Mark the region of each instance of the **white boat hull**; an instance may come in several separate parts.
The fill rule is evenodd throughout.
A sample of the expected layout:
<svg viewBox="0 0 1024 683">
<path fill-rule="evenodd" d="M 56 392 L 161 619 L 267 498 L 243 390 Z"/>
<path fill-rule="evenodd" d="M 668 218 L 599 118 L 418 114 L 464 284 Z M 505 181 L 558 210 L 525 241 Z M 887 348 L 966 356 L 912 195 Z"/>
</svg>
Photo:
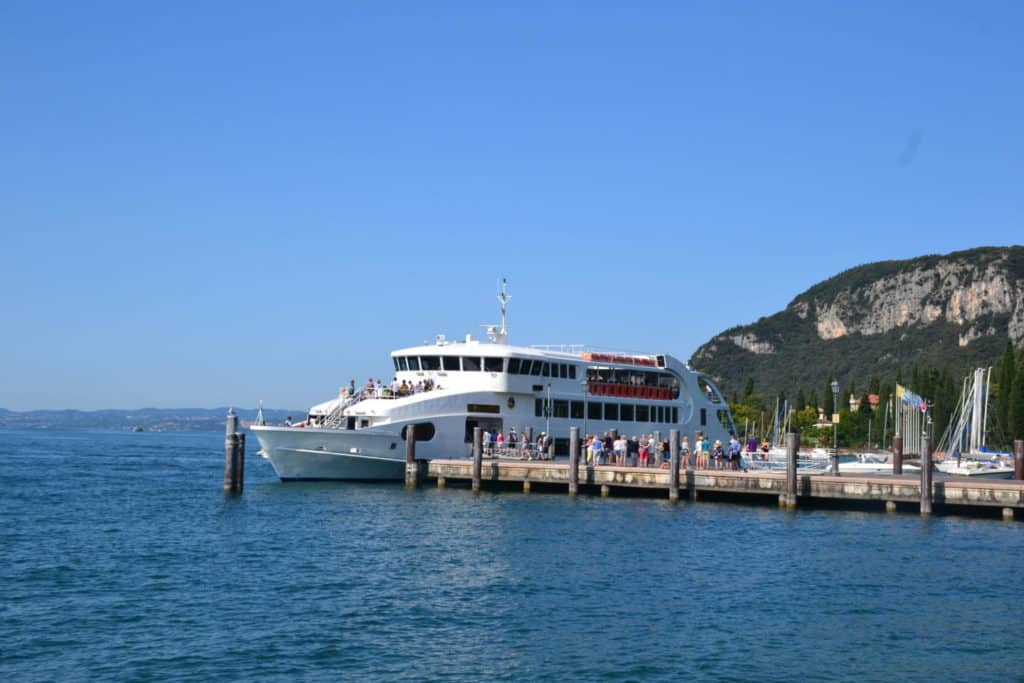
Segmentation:
<svg viewBox="0 0 1024 683">
<path fill-rule="evenodd" d="M 269 459 L 278 477 L 283 481 L 350 480 L 400 480 L 404 478 L 405 453 L 403 442 L 395 435 L 367 430 L 357 431 L 306 429 L 275 427 L 251 427 L 260 444 L 262 454 Z"/>
<path fill-rule="evenodd" d="M 978 463 L 973 463 L 963 462 L 958 466 L 955 462 L 935 463 L 935 469 L 940 472 L 949 476 L 954 476 L 993 479 L 1011 479 L 1014 475 L 1014 468 L 1002 466 L 994 467 L 988 467 Z"/>
</svg>

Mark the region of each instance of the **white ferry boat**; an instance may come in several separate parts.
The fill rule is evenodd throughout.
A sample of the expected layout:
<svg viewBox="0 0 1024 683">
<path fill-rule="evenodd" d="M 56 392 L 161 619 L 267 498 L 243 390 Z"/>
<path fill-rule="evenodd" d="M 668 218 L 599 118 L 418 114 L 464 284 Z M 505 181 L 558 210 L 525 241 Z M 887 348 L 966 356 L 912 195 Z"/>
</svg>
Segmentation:
<svg viewBox="0 0 1024 683">
<path fill-rule="evenodd" d="M 600 352 L 577 346 L 547 347 L 510 346 L 505 321 L 508 296 L 503 287 L 500 295 L 502 324 L 487 327 L 488 341 L 467 337 L 461 341 L 450 341 L 439 335 L 433 344 L 392 351 L 394 383 L 385 387 L 342 391 L 338 398 L 311 407 L 305 421 L 289 426 L 253 425 L 251 429 L 281 480 L 401 480 L 404 476 L 406 426 L 415 424 L 416 457 L 431 459 L 470 456 L 474 427 L 504 433 L 528 429 L 535 435 L 551 435 L 557 456 L 569 453 L 569 427 L 578 426 L 582 434 L 603 434 L 614 429 L 628 436 L 661 432 L 663 440 L 674 427 L 692 439 L 698 431 L 724 442 L 735 429 L 727 404 L 711 381 L 671 355 Z M 431 390 L 407 394 L 393 387 L 432 385 Z"/>
</svg>

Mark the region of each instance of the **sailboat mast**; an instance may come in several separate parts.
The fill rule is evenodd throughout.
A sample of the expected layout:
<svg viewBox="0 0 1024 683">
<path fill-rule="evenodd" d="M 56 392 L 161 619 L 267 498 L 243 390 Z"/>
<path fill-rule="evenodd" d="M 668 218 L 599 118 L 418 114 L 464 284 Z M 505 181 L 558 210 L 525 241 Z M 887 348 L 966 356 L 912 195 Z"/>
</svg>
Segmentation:
<svg viewBox="0 0 1024 683">
<path fill-rule="evenodd" d="M 984 388 L 985 394 L 981 416 L 981 442 L 978 446 L 979 452 L 984 447 L 987 440 L 988 424 L 988 391 L 991 386 L 992 376 L 992 368 L 988 367 L 988 372 L 985 377 L 985 384 Z"/>
</svg>

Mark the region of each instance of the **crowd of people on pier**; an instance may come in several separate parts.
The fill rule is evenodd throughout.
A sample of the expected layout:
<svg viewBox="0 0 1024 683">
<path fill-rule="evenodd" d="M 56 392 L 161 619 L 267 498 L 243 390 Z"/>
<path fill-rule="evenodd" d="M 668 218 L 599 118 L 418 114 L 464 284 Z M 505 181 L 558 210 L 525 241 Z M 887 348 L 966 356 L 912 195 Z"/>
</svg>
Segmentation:
<svg viewBox="0 0 1024 683">
<path fill-rule="evenodd" d="M 518 434 L 515 426 L 509 430 L 508 438 L 500 431 L 490 431 L 485 429 L 482 434 L 482 456 L 487 457 L 516 457 L 529 460 L 538 459 L 548 459 L 553 457 L 552 448 L 553 441 L 550 436 L 543 431 L 534 439 L 527 429 Z"/>
<path fill-rule="evenodd" d="M 658 439 L 656 434 L 622 435 L 613 430 L 602 435 L 588 434 L 583 438 L 581 456 L 587 465 L 599 466 L 608 465 L 639 467 L 669 468 L 671 444 L 669 439 Z M 692 441 L 685 434 L 679 445 L 679 467 L 703 470 L 718 470 L 747 471 L 754 460 L 767 460 L 771 448 L 767 439 L 759 441 L 752 435 L 744 444 L 732 432 L 726 444 L 717 439 L 712 442 L 705 433 L 698 431 Z M 519 434 L 513 426 L 506 435 L 500 431 L 483 431 L 483 457 L 516 457 L 528 459 L 549 457 L 552 441 L 551 436 L 542 431 L 535 440 L 525 430 Z"/>
<path fill-rule="evenodd" d="M 669 439 L 658 439 L 654 433 L 628 437 L 612 432 L 607 432 L 602 435 L 587 435 L 584 441 L 585 462 L 589 465 L 613 465 L 639 467 L 668 468 L 671 458 L 671 444 Z M 749 467 L 749 460 L 744 457 L 743 447 L 735 435 L 731 434 L 727 445 L 716 439 L 713 443 L 703 432 L 697 432 L 693 441 L 684 435 L 679 446 L 679 462 L 681 467 L 711 470 L 738 470 L 746 471 Z"/>
</svg>

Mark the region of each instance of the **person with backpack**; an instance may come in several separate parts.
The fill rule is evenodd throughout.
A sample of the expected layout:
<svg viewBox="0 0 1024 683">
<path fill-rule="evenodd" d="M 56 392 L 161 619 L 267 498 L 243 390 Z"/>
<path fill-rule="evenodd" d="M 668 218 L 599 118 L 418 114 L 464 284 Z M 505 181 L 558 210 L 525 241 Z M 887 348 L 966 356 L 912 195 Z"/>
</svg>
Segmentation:
<svg viewBox="0 0 1024 683">
<path fill-rule="evenodd" d="M 725 451 L 720 440 L 715 440 L 711 453 L 713 460 L 715 470 L 722 470 L 724 466 Z"/>
</svg>

